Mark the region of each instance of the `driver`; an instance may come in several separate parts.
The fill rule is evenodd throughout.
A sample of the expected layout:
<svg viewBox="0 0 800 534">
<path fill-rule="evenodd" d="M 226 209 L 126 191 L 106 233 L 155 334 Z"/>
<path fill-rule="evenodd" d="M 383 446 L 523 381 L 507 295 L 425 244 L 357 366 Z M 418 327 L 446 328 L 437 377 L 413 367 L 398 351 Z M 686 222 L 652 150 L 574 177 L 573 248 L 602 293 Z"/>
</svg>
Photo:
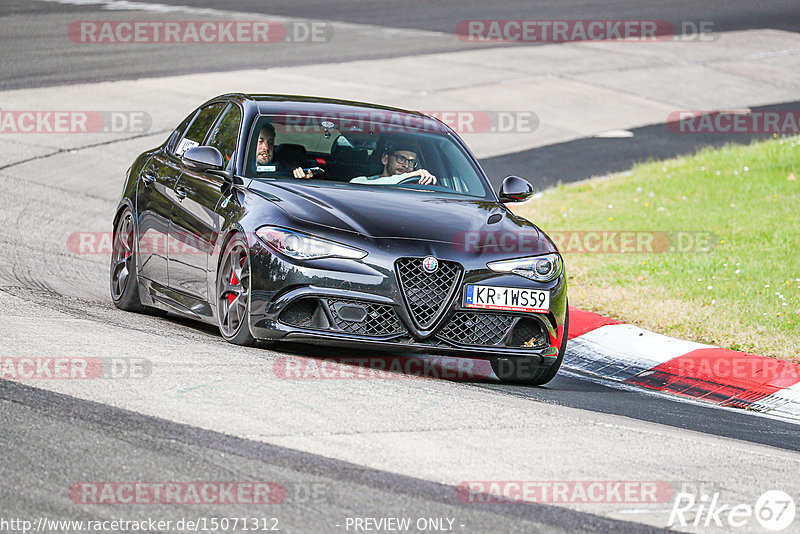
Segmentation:
<svg viewBox="0 0 800 534">
<path fill-rule="evenodd" d="M 270 123 L 266 123 L 260 130 L 256 150 L 256 165 L 261 166 L 272 165 L 275 151 L 274 141 L 276 134 L 274 125 Z M 313 177 L 312 171 L 304 171 L 302 167 L 296 167 L 292 172 L 293 177 L 299 179 L 309 179 Z"/>
<path fill-rule="evenodd" d="M 351 179 L 349 183 L 388 185 L 398 184 L 410 178 L 419 177 L 419 185 L 435 185 L 437 181 L 435 176 L 426 170 L 417 168 L 419 164 L 416 150 L 406 146 L 397 146 L 387 145 L 381 158 L 381 162 L 384 166 L 382 174 L 370 176 L 361 176 Z"/>
</svg>

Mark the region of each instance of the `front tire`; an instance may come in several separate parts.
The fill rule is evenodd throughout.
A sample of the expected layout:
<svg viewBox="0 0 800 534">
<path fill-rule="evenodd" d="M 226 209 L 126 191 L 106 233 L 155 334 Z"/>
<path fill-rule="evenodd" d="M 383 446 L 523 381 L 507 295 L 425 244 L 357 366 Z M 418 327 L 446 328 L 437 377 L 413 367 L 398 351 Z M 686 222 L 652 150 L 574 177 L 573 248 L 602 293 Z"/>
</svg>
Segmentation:
<svg viewBox="0 0 800 534">
<path fill-rule="evenodd" d="M 256 342 L 249 329 L 250 277 L 250 261 L 248 245 L 241 235 L 236 234 L 227 244 L 223 252 L 217 276 L 216 292 L 217 296 L 217 320 L 221 335 L 227 341 L 236 345 L 251 346 Z"/>
<path fill-rule="evenodd" d="M 567 308 L 564 323 L 563 335 L 557 358 L 554 363 L 547 367 L 541 368 L 532 367 L 530 360 L 524 357 L 514 358 L 500 358 L 490 362 L 495 375 L 505 384 L 529 385 L 539 386 L 546 384 L 555 377 L 562 363 L 566 349 L 569 324 L 569 309 Z"/>
</svg>

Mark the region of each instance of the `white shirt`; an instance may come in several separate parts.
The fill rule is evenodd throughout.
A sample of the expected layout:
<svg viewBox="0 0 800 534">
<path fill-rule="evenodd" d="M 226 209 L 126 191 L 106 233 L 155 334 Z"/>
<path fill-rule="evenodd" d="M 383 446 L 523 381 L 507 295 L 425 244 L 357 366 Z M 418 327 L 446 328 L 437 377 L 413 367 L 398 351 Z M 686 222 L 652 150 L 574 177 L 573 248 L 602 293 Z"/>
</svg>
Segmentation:
<svg viewBox="0 0 800 534">
<path fill-rule="evenodd" d="M 376 175 L 368 177 L 366 176 L 360 176 L 350 180 L 350 183 L 362 184 L 391 185 L 397 184 L 410 176 L 411 172 L 407 172 L 391 176 L 384 176 Z"/>
</svg>

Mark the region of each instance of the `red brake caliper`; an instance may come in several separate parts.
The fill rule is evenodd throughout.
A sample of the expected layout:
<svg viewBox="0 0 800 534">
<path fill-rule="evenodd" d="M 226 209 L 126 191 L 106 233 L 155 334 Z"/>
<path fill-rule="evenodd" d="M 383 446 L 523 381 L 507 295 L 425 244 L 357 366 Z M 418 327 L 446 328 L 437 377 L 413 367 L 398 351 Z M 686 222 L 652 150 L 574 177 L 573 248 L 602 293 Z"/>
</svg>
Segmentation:
<svg viewBox="0 0 800 534">
<path fill-rule="evenodd" d="M 236 276 L 234 272 L 232 271 L 231 275 L 230 284 L 235 286 L 238 285 L 239 281 Z M 228 296 L 229 305 L 230 304 L 234 301 L 236 297 L 231 293 Z"/>
</svg>

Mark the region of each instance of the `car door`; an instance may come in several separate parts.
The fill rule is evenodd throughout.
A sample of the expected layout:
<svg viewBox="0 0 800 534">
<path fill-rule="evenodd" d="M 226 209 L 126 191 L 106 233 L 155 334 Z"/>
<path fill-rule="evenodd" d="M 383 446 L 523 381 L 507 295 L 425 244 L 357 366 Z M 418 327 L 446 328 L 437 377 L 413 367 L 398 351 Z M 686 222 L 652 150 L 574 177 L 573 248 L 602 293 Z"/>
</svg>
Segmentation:
<svg viewBox="0 0 800 534">
<path fill-rule="evenodd" d="M 205 304 L 211 300 L 213 291 L 208 280 L 208 258 L 211 254 L 223 221 L 216 210 L 225 197 L 230 196 L 230 182 L 216 174 L 198 171 L 187 168 L 182 174 L 176 187 L 178 199 L 173 211 L 169 240 L 177 246 L 170 248 L 169 263 L 171 287 L 197 302 L 187 301 L 193 312 L 202 315 L 208 315 L 212 312 Z M 242 111 L 236 104 L 230 103 L 224 110 L 208 134 L 202 145 L 217 147 L 231 170 L 241 123 Z"/>
<path fill-rule="evenodd" d="M 181 123 L 163 149 L 158 151 L 142 168 L 137 182 L 136 203 L 138 231 L 137 268 L 139 276 L 150 280 L 161 286 L 168 286 L 168 251 L 167 247 L 171 214 L 174 201 L 174 188 L 183 170 L 182 162 L 173 149 L 197 113 L 196 110 Z"/>
</svg>

